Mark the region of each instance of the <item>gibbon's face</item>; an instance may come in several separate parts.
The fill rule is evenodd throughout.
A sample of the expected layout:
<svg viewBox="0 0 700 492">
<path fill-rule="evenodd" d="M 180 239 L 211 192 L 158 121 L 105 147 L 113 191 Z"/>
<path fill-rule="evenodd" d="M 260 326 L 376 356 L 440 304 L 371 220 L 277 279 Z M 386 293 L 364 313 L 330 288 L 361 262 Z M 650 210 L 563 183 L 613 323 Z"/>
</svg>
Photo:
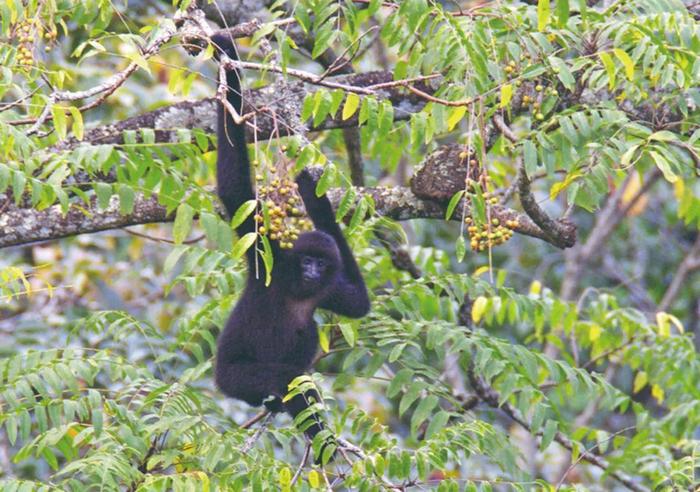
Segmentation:
<svg viewBox="0 0 700 492">
<path fill-rule="evenodd" d="M 290 289 L 290 296 L 309 299 L 323 294 L 331 289 L 334 276 L 341 265 L 340 254 L 334 239 L 329 235 L 319 231 L 311 231 L 301 235 L 290 252 L 290 263 L 293 267 L 290 271 L 292 275 Z"/>
<path fill-rule="evenodd" d="M 305 293 L 314 294 L 320 291 L 324 287 L 327 282 L 331 268 L 331 262 L 327 259 L 321 256 L 305 255 L 301 255 L 299 259 L 299 268 L 301 284 L 302 289 Z"/>
</svg>

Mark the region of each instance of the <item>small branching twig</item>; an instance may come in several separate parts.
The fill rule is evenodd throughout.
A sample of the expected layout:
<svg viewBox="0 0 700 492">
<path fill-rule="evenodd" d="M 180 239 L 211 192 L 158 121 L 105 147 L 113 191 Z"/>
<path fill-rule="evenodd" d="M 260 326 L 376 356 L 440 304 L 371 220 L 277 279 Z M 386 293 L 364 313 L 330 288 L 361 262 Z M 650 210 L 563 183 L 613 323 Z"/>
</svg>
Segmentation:
<svg viewBox="0 0 700 492">
<path fill-rule="evenodd" d="M 138 62 L 131 62 L 125 69 L 112 76 L 104 82 L 84 91 L 54 91 L 48 96 L 48 100 L 41 113 L 36 119 L 26 119 L 9 122 L 14 125 L 33 123 L 26 133 L 30 135 L 37 133 L 43 124 L 52 118 L 51 113 L 54 105 L 59 102 L 81 100 L 100 95 L 96 100 L 80 108 L 81 111 L 93 108 L 99 105 L 128 79 L 140 66 Z M 167 24 L 140 53 L 143 61 L 158 53 L 161 47 L 172 39 L 176 32 L 174 25 Z"/>
<path fill-rule="evenodd" d="M 248 438 L 241 449 L 241 453 L 246 454 L 257 441 L 264 432 L 272 419 L 273 414 L 269 412 L 266 412 L 262 419 L 261 425 L 257 428 L 253 435 Z"/>
<path fill-rule="evenodd" d="M 519 414 L 518 410 L 507 402 L 500 404 L 500 396 L 496 390 L 492 387 L 482 378 L 475 373 L 473 367 L 470 367 L 467 372 L 470 383 L 480 399 L 493 408 L 500 408 L 508 417 L 533 435 L 538 435 L 542 433 L 534 433 L 528 422 Z M 592 449 L 582 451 L 580 455 L 580 460 L 584 460 L 593 465 L 603 470 L 616 480 L 635 492 L 648 492 L 646 488 L 635 482 L 632 478 L 621 472 L 610 470 L 610 464 L 603 458 L 597 454 Z M 574 445 L 570 439 L 560 432 L 556 432 L 554 440 L 569 451 L 573 451 Z"/>
</svg>

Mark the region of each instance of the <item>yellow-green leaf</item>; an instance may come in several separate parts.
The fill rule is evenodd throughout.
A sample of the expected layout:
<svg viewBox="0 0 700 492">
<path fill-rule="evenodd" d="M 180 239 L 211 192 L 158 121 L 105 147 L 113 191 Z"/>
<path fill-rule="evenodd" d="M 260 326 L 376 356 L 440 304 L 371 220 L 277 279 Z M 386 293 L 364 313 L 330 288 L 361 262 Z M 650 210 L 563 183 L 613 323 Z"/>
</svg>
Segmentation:
<svg viewBox="0 0 700 492">
<path fill-rule="evenodd" d="M 313 488 L 318 488 L 320 485 L 320 480 L 319 473 L 315 470 L 311 470 L 308 475 L 308 479 L 309 485 Z"/>
<path fill-rule="evenodd" d="M 448 131 L 453 130 L 457 124 L 461 121 L 465 114 L 467 109 L 466 106 L 459 106 L 459 107 L 452 109 L 448 118 Z"/>
<path fill-rule="evenodd" d="M 52 114 L 54 123 L 54 127 L 57 134 L 60 140 L 65 140 L 67 133 L 67 119 L 65 113 L 66 108 L 59 105 L 54 105 L 52 108 Z"/>
<path fill-rule="evenodd" d="M 634 379 L 633 386 L 633 393 L 637 393 L 643 389 L 646 385 L 648 381 L 648 376 L 645 371 L 641 371 L 636 374 Z"/>
<path fill-rule="evenodd" d="M 71 128 L 74 135 L 78 140 L 82 140 L 84 135 L 84 125 L 82 115 L 80 111 L 75 106 L 69 106 L 69 110 L 73 119 Z"/>
<path fill-rule="evenodd" d="M 601 326 L 597 324 L 594 324 L 590 326 L 589 331 L 589 339 L 592 343 L 599 339 L 603 331 Z"/>
<path fill-rule="evenodd" d="M 330 341 L 328 335 L 328 331 L 324 329 L 319 329 L 318 333 L 319 337 L 319 344 L 321 348 L 324 353 L 328 353 L 330 349 Z"/>
<path fill-rule="evenodd" d="M 353 116 L 357 110 L 359 106 L 360 100 L 359 96 L 355 93 L 348 93 L 343 109 L 342 114 L 342 119 L 346 120 Z"/>
<path fill-rule="evenodd" d="M 134 63 L 139 67 L 143 69 L 150 74 L 151 72 L 147 59 L 139 52 L 134 52 L 125 55 L 127 59 Z"/>
<path fill-rule="evenodd" d="M 609 79 L 609 89 L 612 90 L 615 86 L 615 68 L 614 63 L 611 57 L 608 53 L 604 52 L 600 52 L 599 57 L 605 68 Z"/>
<path fill-rule="evenodd" d="M 683 325 L 678 318 L 673 315 L 669 314 L 667 314 L 668 318 L 673 325 L 674 325 L 680 334 L 684 333 L 684 329 Z"/>
<path fill-rule="evenodd" d="M 550 0 L 538 0 L 537 14 L 538 22 L 538 31 L 544 31 L 548 24 L 550 19 Z"/>
<path fill-rule="evenodd" d="M 616 56 L 622 63 L 625 69 L 625 74 L 628 80 L 632 81 L 634 77 L 634 70 L 635 66 L 634 62 L 630 56 L 624 51 L 618 48 L 613 50 Z"/>
<path fill-rule="evenodd" d="M 500 102 L 500 108 L 504 108 L 508 106 L 512 98 L 513 92 L 513 84 L 505 84 L 501 86 L 500 95 L 501 99 Z"/>
<path fill-rule="evenodd" d="M 658 312 L 656 315 L 657 324 L 659 328 L 659 334 L 662 336 L 670 336 L 670 330 L 671 324 L 677 329 L 679 333 L 684 333 L 684 328 L 682 324 L 678 318 L 668 313 L 664 312 Z"/>
<path fill-rule="evenodd" d="M 656 312 L 656 319 L 659 335 L 662 337 L 666 337 L 670 336 L 670 326 L 669 315 L 664 312 Z"/>
<path fill-rule="evenodd" d="M 488 299 L 483 296 L 479 296 L 474 302 L 472 306 L 472 318 L 475 323 L 479 323 L 483 316 L 485 312 L 488 303 Z"/>
<path fill-rule="evenodd" d="M 280 470 L 279 475 L 279 484 L 282 491 L 290 490 L 291 481 L 292 475 L 291 470 L 287 467 L 285 467 Z"/>
<path fill-rule="evenodd" d="M 558 195 L 560 193 L 568 187 L 575 181 L 579 179 L 583 175 L 580 173 L 572 173 L 574 174 L 567 175 L 563 182 L 558 183 L 554 183 L 550 189 L 550 199 L 554 200 Z"/>
<path fill-rule="evenodd" d="M 657 400 L 658 404 L 662 404 L 665 398 L 665 394 L 663 388 L 657 384 L 653 384 L 651 389 L 651 393 L 653 397 Z"/>
</svg>

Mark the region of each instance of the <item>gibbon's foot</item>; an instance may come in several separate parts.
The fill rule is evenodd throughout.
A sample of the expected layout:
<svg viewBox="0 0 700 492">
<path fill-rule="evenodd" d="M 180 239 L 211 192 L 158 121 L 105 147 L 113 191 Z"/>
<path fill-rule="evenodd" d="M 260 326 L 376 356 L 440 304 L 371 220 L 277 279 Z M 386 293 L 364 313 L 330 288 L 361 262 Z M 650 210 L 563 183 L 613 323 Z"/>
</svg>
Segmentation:
<svg viewBox="0 0 700 492">
<path fill-rule="evenodd" d="M 280 413 L 285 411 L 284 405 L 280 397 L 273 396 L 266 398 L 263 403 L 267 410 L 273 413 Z"/>
</svg>

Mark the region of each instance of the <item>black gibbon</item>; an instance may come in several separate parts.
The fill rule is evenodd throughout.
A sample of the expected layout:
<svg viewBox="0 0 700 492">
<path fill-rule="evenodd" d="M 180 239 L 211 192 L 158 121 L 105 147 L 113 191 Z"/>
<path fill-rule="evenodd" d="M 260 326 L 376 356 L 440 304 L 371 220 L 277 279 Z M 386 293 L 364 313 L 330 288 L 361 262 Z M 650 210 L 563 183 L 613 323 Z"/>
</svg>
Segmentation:
<svg viewBox="0 0 700 492">
<path fill-rule="evenodd" d="M 248 275 L 246 287 L 218 339 L 215 372 L 216 383 L 224 394 L 256 406 L 264 403 L 272 412 L 285 411 L 295 417 L 308 407 L 310 399 L 319 400 L 318 394 L 300 394 L 283 404 L 282 399 L 288 392 L 288 385 L 293 379 L 307 371 L 318 349 L 317 326 L 313 318 L 315 309 L 319 307 L 343 315 L 356 318 L 364 316 L 370 308 L 366 287 L 354 257 L 338 225 L 327 197 L 316 197 L 315 180 L 305 169 L 296 178 L 299 193 L 316 230 L 302 233 L 290 249 L 282 249 L 277 241 L 270 241 L 274 259 L 271 284 L 266 287 L 264 275 L 256 276 L 256 248 L 247 251 Z M 245 123 L 237 124 L 220 102 L 218 108 L 218 123 L 217 192 L 229 215 L 233 215 L 242 204 L 255 198 L 251 182 L 250 164 L 245 137 Z M 238 113 L 242 114 L 240 75 L 235 69 L 227 72 L 227 100 Z M 232 59 L 237 59 L 236 49 L 229 36 L 217 34 L 211 37 L 215 48 Z M 305 432 L 311 439 L 323 429 L 323 423 L 316 416 L 312 422 L 304 422 Z M 239 236 L 255 231 L 255 221 L 250 215 L 236 228 Z"/>
</svg>

